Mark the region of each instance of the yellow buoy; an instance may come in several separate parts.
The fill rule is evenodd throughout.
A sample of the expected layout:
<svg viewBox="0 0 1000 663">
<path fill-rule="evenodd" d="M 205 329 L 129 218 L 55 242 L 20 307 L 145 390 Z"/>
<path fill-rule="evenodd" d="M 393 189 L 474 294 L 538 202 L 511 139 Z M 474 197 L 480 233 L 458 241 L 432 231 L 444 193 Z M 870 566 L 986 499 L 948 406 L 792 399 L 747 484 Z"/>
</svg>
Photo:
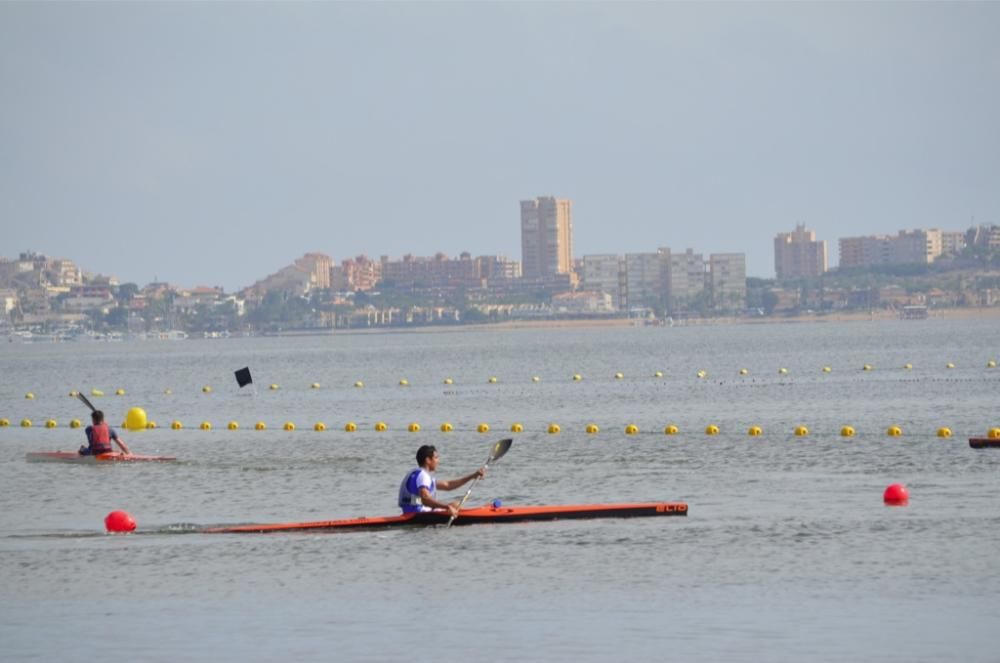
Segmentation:
<svg viewBox="0 0 1000 663">
<path fill-rule="evenodd" d="M 784 375 L 788 373 L 788 369 L 783 367 L 778 369 L 778 373 L 782 375 Z"/>
<path fill-rule="evenodd" d="M 409 384 L 408 380 L 404 378 L 399 380 L 399 385 L 402 386 L 408 386 Z"/>
<path fill-rule="evenodd" d="M 266 430 L 266 423 L 262 421 L 257 421 L 254 426 L 255 430 L 261 431 Z"/>
<path fill-rule="evenodd" d="M 679 427 L 673 424 L 671 424 L 666 426 L 664 430 L 664 434 L 669 435 L 675 435 L 679 433 Z"/>
<path fill-rule="evenodd" d="M 69 392 L 69 396 L 73 398 L 77 398 L 79 396 L 79 392 L 75 390 L 73 390 Z"/>
<path fill-rule="evenodd" d="M 11 424 L 10 423 L 9 419 L 5 418 L 0 418 L 0 427 L 7 427 Z"/>
<path fill-rule="evenodd" d="M 477 427 L 477 432 L 481 433 L 485 433 L 489 432 L 490 428 L 488 424 L 486 423 L 480 423 Z"/>
<path fill-rule="evenodd" d="M 546 431 L 550 434 L 556 434 L 560 433 L 561 429 L 559 425 L 555 423 L 550 423 Z"/>
<path fill-rule="evenodd" d="M 538 376 L 534 376 L 531 378 L 533 383 L 534 381 L 535 383 L 540 382 L 540 377 Z"/>
<path fill-rule="evenodd" d="M 122 396 L 126 393 L 124 389 L 120 388 L 116 390 L 115 394 L 118 396 Z"/>
<path fill-rule="evenodd" d="M 625 435 L 634 435 L 638 433 L 639 429 L 637 425 L 633 424 L 628 424 L 625 428 Z"/>
<path fill-rule="evenodd" d="M 795 436 L 808 436 L 809 432 L 807 427 L 803 425 L 798 425 L 794 430 Z"/>
<path fill-rule="evenodd" d="M 47 428 L 53 428 L 57 427 L 57 423 L 56 420 L 52 419 L 48 419 L 45 424 L 46 429 Z"/>
<path fill-rule="evenodd" d="M 316 382 L 315 382 L 311 384 L 311 388 L 314 389 L 320 389 L 321 387 L 320 383 Z"/>
<path fill-rule="evenodd" d="M 453 383 L 453 379 L 449 377 L 448 377 L 444 379 L 443 383 L 447 385 L 452 385 Z"/>
<path fill-rule="evenodd" d="M 912 370 L 912 365 L 911 363 L 907 363 L 902 367 L 906 370 Z"/>
<path fill-rule="evenodd" d="M 207 394 L 212 392 L 212 388 L 209 386 L 207 385 L 202 387 L 202 391 Z"/>
<path fill-rule="evenodd" d="M 711 424 L 706 427 L 705 432 L 706 435 L 715 435 L 719 434 L 720 430 L 717 425 Z"/>
<path fill-rule="evenodd" d="M 832 368 L 829 366 L 824 366 L 822 370 L 824 373 L 828 373 L 832 372 Z"/>
<path fill-rule="evenodd" d="M 408 431 L 414 433 L 419 432 L 421 428 L 419 424 L 420 423 L 412 422 L 408 425 Z"/>
<path fill-rule="evenodd" d="M 75 418 L 70 421 L 70 428 L 77 429 L 81 427 L 82 423 L 80 419 L 75 419 Z M 0 423 L 0 425 L 6 425 L 1 423 Z"/>
<path fill-rule="evenodd" d="M 618 380 L 622 380 L 624 377 L 623 373 L 619 372 L 618 372 L 613 376 Z"/>
<path fill-rule="evenodd" d="M 987 368 L 996 368 L 997 364 L 997 362 L 996 361 L 991 359 L 990 361 L 989 359 L 986 365 Z"/>
<path fill-rule="evenodd" d="M 200 429 L 203 430 L 210 430 L 212 429 L 212 425 L 211 423 L 207 421 L 203 421 L 200 425 Z"/>
<path fill-rule="evenodd" d="M 239 425 L 237 421 L 233 420 L 228 422 L 227 427 L 228 430 L 237 430 L 239 429 Z"/>
<path fill-rule="evenodd" d="M 445 432 L 445 433 L 453 431 L 453 427 L 451 423 L 447 422 L 443 422 L 440 426 L 440 428 L 441 432 Z"/>
<path fill-rule="evenodd" d="M 104 396 L 104 392 L 98 389 L 92 387 L 91 391 L 91 395 L 97 397 L 102 397 Z"/>
<path fill-rule="evenodd" d="M 659 378 L 663 377 L 663 372 L 661 371 L 657 371 L 655 372 L 654 373 L 654 377 Z"/>
<path fill-rule="evenodd" d="M 326 426 L 324 422 L 317 422 L 316 424 L 315 422 L 313 429 L 317 432 L 322 432 L 326 430 Z"/>
<path fill-rule="evenodd" d="M 582 375 L 578 374 L 574 374 L 572 379 L 575 381 L 581 381 L 582 379 Z"/>
<path fill-rule="evenodd" d="M 1000 428 L 991 428 L 987 435 L 988 439 L 1000 439 Z"/>
<path fill-rule="evenodd" d="M 146 428 L 149 429 L 157 429 L 158 427 L 157 423 L 155 421 L 151 420 L 147 422 Z"/>
<path fill-rule="evenodd" d="M 515 433 L 519 433 L 523 432 L 523 425 L 520 423 L 513 423 L 510 428 L 510 431 Z"/>
<path fill-rule="evenodd" d="M 275 391 L 279 389 L 279 385 L 274 383 L 271 383 L 269 387 L 270 390 Z"/>
<path fill-rule="evenodd" d="M 27 399 L 31 400 L 35 398 L 35 395 L 31 392 L 29 392 L 25 394 L 25 399 Z"/>
<path fill-rule="evenodd" d="M 293 431 L 297 428 L 296 427 L 294 423 L 290 421 L 284 423 L 283 428 L 286 431 Z"/>
<path fill-rule="evenodd" d="M 748 369 L 744 368 L 741 368 L 739 371 L 739 375 L 745 376 L 749 373 Z"/>
<path fill-rule="evenodd" d="M 595 424 L 592 423 L 587 425 L 585 431 L 589 434 L 597 434 L 599 431 L 599 427 Z"/>
<path fill-rule="evenodd" d="M 488 380 L 489 383 L 494 384 L 498 382 L 497 378 L 495 376 L 491 376 Z"/>
<path fill-rule="evenodd" d="M 374 430 L 378 432 L 385 432 L 388 428 L 387 424 L 383 422 L 377 422 L 374 427 Z"/>
<path fill-rule="evenodd" d="M 951 362 L 947 362 L 946 367 L 947 369 L 951 369 L 955 368 L 955 364 Z"/>
<path fill-rule="evenodd" d="M 841 428 L 840 435 L 843 437 L 851 437 L 855 435 L 855 430 L 852 426 L 846 425 Z"/>
<path fill-rule="evenodd" d="M 357 381 L 354 383 L 354 387 L 357 388 L 362 388 L 364 387 L 364 383 L 361 381 Z"/>
<path fill-rule="evenodd" d="M 704 370 L 701 370 L 697 371 L 696 376 L 701 379 L 703 379 L 707 376 L 707 372 Z"/>
<path fill-rule="evenodd" d="M 863 371 L 869 371 L 873 370 L 873 366 L 869 364 L 864 364 L 863 367 Z"/>
<path fill-rule="evenodd" d="M 170 395 L 172 394 L 172 390 L 170 388 L 166 388 L 163 393 L 166 395 Z"/>
<path fill-rule="evenodd" d="M 126 417 L 126 430 L 133 431 L 142 430 L 146 428 L 147 420 L 147 414 L 143 408 L 137 407 L 133 407 L 128 410 Z"/>
<path fill-rule="evenodd" d="M 751 426 L 748 430 L 748 435 L 756 437 L 762 435 L 762 428 L 759 426 Z"/>
<path fill-rule="evenodd" d="M 941 438 L 949 438 L 952 436 L 952 432 L 950 428 L 942 427 L 937 430 L 937 436 Z"/>
<path fill-rule="evenodd" d="M 897 437 L 902 435 L 902 429 L 898 426 L 890 426 L 887 430 L 887 435 L 893 437 Z"/>
<path fill-rule="evenodd" d="M 175 420 L 171 422 L 171 429 L 174 430 L 180 430 L 183 428 L 183 424 L 179 421 Z"/>
<path fill-rule="evenodd" d="M 347 422 L 344 427 L 345 432 L 355 432 L 357 429 L 357 425 L 353 422 Z"/>
<path fill-rule="evenodd" d="M 30 419 L 24 418 L 26 419 L 22 419 L 20 425 L 24 428 L 28 428 L 32 427 L 32 422 Z"/>
</svg>

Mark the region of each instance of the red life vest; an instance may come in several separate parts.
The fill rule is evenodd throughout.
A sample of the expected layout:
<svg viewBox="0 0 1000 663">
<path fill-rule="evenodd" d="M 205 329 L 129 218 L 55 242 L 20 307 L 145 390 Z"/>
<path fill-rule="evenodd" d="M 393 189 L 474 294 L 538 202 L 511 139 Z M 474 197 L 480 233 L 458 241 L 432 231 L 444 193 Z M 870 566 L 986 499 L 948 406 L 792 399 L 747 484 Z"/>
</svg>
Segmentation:
<svg viewBox="0 0 1000 663">
<path fill-rule="evenodd" d="M 96 454 L 111 452 L 113 449 L 111 444 L 110 429 L 106 422 L 91 426 L 90 443 L 91 453 Z"/>
</svg>

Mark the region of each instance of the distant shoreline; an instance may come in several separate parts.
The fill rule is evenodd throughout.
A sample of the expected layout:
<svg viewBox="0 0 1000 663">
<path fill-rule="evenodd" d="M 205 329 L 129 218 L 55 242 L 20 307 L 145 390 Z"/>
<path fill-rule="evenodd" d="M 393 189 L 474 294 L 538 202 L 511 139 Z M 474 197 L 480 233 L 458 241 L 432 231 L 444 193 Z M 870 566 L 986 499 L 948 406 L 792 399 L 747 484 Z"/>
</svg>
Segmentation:
<svg viewBox="0 0 1000 663">
<path fill-rule="evenodd" d="M 335 335 L 381 333 L 454 333 L 476 331 L 493 331 L 531 329 L 552 329 L 623 328 L 648 326 L 659 327 L 692 327 L 730 325 L 814 324 L 869 321 L 873 322 L 901 320 L 894 311 L 879 310 L 871 312 L 856 311 L 783 317 L 699 318 L 676 320 L 672 323 L 647 325 L 643 319 L 613 318 L 516 320 L 486 323 L 408 327 L 373 327 L 319 330 L 286 331 L 262 336 L 279 337 L 317 335 Z M 962 320 L 967 319 L 1000 319 L 1000 307 L 930 309 L 928 319 Z M 906 322 L 917 324 L 924 320 L 907 320 Z"/>
</svg>

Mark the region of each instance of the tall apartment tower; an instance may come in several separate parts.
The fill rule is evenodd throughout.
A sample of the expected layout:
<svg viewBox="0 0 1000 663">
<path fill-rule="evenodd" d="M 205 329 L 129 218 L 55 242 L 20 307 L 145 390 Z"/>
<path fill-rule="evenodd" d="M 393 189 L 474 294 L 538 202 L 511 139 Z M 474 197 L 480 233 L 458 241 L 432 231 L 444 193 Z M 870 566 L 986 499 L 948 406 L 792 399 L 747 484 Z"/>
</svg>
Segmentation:
<svg viewBox="0 0 1000 663">
<path fill-rule="evenodd" d="M 520 202 L 521 212 L 522 271 L 524 279 L 538 278 L 571 272 L 573 267 L 572 248 L 571 200 L 551 197 L 540 197 L 535 199 Z"/>
<path fill-rule="evenodd" d="M 827 246 L 825 240 L 816 241 L 815 232 L 806 229 L 804 225 L 796 225 L 795 231 L 790 233 L 781 233 L 776 236 L 774 242 L 774 255 L 776 276 L 779 280 L 818 277 L 827 271 Z"/>
</svg>

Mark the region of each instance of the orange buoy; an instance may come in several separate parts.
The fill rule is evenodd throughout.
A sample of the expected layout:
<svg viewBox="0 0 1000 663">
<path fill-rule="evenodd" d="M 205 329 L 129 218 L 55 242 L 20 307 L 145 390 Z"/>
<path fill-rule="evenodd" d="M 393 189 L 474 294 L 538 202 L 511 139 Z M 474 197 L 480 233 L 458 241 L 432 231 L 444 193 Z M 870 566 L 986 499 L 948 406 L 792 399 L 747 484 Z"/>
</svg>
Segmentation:
<svg viewBox="0 0 1000 663">
<path fill-rule="evenodd" d="M 131 532 L 136 529 L 136 523 L 133 517 L 128 512 L 121 510 L 117 510 L 108 514 L 104 520 L 107 532 L 120 533 Z"/>
<path fill-rule="evenodd" d="M 885 490 L 883 498 L 886 505 L 891 506 L 905 506 L 908 502 L 909 497 L 907 488 L 902 484 L 890 484 Z"/>
</svg>

